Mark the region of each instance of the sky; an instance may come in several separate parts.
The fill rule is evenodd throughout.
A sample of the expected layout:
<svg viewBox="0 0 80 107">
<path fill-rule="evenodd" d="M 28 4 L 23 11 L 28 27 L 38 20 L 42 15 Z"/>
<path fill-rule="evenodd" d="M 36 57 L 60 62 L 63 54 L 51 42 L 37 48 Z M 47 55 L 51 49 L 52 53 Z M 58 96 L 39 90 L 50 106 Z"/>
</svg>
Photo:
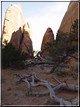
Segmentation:
<svg viewBox="0 0 80 107">
<path fill-rule="evenodd" d="M 1 4 L 2 8 L 1 12 L 2 10 L 2 16 L 1 14 L 2 18 L 1 17 L 2 21 L 2 26 L 3 26 L 5 15 L 6 9 L 13 4 L 19 3 L 22 7 L 23 15 L 27 24 L 28 21 L 32 29 L 32 33 L 33 49 L 35 50 L 39 50 L 41 49 L 41 45 L 43 37 L 48 27 L 50 27 L 53 31 L 54 37 L 56 40 L 56 34 L 60 26 L 62 20 L 64 16 L 66 11 L 67 11 L 67 8 L 69 4 L 69 0 L 64 2 L 64 1 L 62 2 L 58 0 L 58 2 L 56 2 L 57 0 L 54 2 L 48 2 L 50 1 L 46 2 L 13 2 L 7 1 L 9 2 L 2 2 Z"/>
</svg>

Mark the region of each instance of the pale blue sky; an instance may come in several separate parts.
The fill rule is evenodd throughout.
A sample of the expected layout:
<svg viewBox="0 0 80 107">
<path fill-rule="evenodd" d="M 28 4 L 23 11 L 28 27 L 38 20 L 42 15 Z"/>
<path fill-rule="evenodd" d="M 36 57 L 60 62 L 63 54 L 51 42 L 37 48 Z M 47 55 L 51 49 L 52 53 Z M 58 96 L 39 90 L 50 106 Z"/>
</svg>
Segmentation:
<svg viewBox="0 0 80 107">
<path fill-rule="evenodd" d="M 70 1 L 66 2 L 12 2 L 8 1 L 10 2 L 2 2 L 2 25 L 3 25 L 5 14 L 7 8 L 13 4 L 19 3 L 22 7 L 23 15 L 26 21 L 26 23 L 29 22 L 32 28 L 33 46 L 34 50 L 40 50 L 41 46 L 42 39 L 47 28 L 50 27 L 52 28 L 55 38 L 56 38 L 56 36 L 57 30 L 58 30 L 61 23 L 62 19 L 64 15 L 67 10 L 67 9 L 69 2 Z"/>
</svg>

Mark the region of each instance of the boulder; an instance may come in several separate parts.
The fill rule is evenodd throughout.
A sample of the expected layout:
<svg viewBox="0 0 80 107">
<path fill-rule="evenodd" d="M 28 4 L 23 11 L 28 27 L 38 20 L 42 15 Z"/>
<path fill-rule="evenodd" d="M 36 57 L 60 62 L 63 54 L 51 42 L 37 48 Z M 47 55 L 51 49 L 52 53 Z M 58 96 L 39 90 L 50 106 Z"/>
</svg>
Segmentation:
<svg viewBox="0 0 80 107">
<path fill-rule="evenodd" d="M 30 34 L 32 34 L 30 33 L 29 23 L 27 23 L 27 25 L 25 23 L 23 27 L 23 38 L 21 44 L 20 44 L 20 49 L 23 52 L 29 53 L 30 52 L 32 54 L 33 53 L 33 45 L 32 45 L 32 39 L 31 39 L 31 35 Z M 28 47 L 28 50 L 27 50 L 27 47 Z M 29 52 L 28 52 L 29 49 Z M 27 45 L 25 46 L 25 45 Z M 26 47 L 26 46 L 28 46 Z"/>
<path fill-rule="evenodd" d="M 62 30 L 65 34 L 66 32 L 70 33 L 70 29 L 73 22 L 74 24 L 74 20 L 78 19 L 78 2 L 74 2 L 74 0 L 70 0 L 72 1 L 70 2 L 67 10 L 63 18 L 60 26 L 59 29 L 60 33 Z"/>
<path fill-rule="evenodd" d="M 47 29 L 43 37 L 42 43 L 41 46 L 41 51 L 44 47 L 44 44 L 48 42 L 53 42 L 54 40 L 54 36 L 53 32 L 51 28 L 47 28 Z M 48 54 L 45 50 L 41 55 L 41 56 L 45 55 L 44 56 Z"/>
<path fill-rule="evenodd" d="M 12 42 L 16 49 L 19 49 L 20 43 L 22 38 L 23 28 L 24 23 L 25 25 L 25 20 L 23 16 L 22 9 L 21 5 L 19 4 L 12 4 L 6 11 L 4 22 L 2 36 L 2 43 L 5 39 L 9 41 L 7 42 Z"/>
</svg>

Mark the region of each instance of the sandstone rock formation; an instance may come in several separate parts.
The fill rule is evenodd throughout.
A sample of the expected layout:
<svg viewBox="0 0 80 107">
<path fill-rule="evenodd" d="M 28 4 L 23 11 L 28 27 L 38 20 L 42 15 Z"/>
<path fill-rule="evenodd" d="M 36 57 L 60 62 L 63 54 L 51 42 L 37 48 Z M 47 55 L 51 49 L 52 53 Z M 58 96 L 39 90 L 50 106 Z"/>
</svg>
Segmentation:
<svg viewBox="0 0 80 107">
<path fill-rule="evenodd" d="M 19 4 L 12 4 L 6 11 L 6 13 L 4 21 L 3 30 L 2 37 L 2 41 L 3 43 L 4 39 L 8 40 L 8 42 L 12 42 L 13 44 L 16 48 L 17 49 L 19 49 L 20 43 L 22 38 L 23 26 L 25 24 L 25 20 L 23 16 L 22 9 L 21 5 Z"/>
<path fill-rule="evenodd" d="M 78 2 L 74 2 L 74 0 L 70 0 L 72 1 L 70 2 L 67 10 L 62 20 L 61 24 L 59 28 L 59 31 L 63 31 L 65 34 L 66 32 L 70 33 L 70 29 L 73 22 L 74 24 L 74 20 L 77 19 L 78 19 Z M 79 0 L 77 0 L 77 1 L 78 1 Z"/>
<path fill-rule="evenodd" d="M 28 48 L 31 54 L 33 53 L 33 45 L 32 45 L 32 39 L 30 37 L 32 36 L 30 35 L 31 33 L 30 33 L 30 26 L 29 26 L 29 23 L 27 23 L 27 25 L 25 23 L 23 27 L 23 38 L 21 44 L 20 44 L 20 49 L 22 52 L 25 52 L 28 53 L 27 47 L 28 47 Z M 27 45 L 25 46 L 25 44 Z M 26 47 L 26 46 L 28 46 Z"/>
<path fill-rule="evenodd" d="M 29 35 L 32 41 L 32 29 L 29 23 L 30 22 L 27 22 L 27 26 L 29 34 Z"/>
<path fill-rule="evenodd" d="M 47 28 L 47 29 L 44 35 L 41 46 L 41 51 L 44 47 L 44 44 L 47 42 L 53 42 L 54 40 L 54 36 L 53 32 L 51 28 Z M 45 51 L 40 55 L 42 56 L 48 53 Z"/>
</svg>

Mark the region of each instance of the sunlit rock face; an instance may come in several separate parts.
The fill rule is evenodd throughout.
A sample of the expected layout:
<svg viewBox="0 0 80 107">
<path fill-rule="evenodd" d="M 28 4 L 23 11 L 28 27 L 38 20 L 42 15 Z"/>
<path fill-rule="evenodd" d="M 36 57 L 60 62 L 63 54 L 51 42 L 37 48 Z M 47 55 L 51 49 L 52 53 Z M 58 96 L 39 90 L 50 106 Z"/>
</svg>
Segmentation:
<svg viewBox="0 0 80 107">
<path fill-rule="evenodd" d="M 2 41 L 3 43 L 4 39 L 8 40 L 8 42 L 12 42 L 16 49 L 19 49 L 20 43 L 22 38 L 23 26 L 25 24 L 25 20 L 23 16 L 22 9 L 21 5 L 19 4 L 12 4 L 6 11 L 4 22 L 2 36 Z"/>
<path fill-rule="evenodd" d="M 53 32 L 51 28 L 47 28 L 47 29 L 43 37 L 42 43 L 41 46 L 41 51 L 44 47 L 44 44 L 48 42 L 53 42 L 54 40 L 54 36 Z M 42 56 L 44 56 L 48 54 L 45 50 L 41 55 Z"/>
<path fill-rule="evenodd" d="M 62 20 L 61 24 L 59 28 L 59 31 L 63 31 L 65 34 L 66 32 L 70 33 L 70 29 L 73 22 L 74 24 L 74 20 L 77 19 L 78 19 L 78 2 L 74 2 L 74 0 L 70 0 L 72 1 L 70 2 L 67 10 Z M 77 0 L 75 0 L 75 1 L 76 1 Z"/>
<path fill-rule="evenodd" d="M 31 35 L 32 33 L 30 32 L 32 30 L 30 29 L 29 23 L 26 24 L 24 24 L 24 26 L 23 26 L 23 38 L 20 46 L 20 49 L 23 52 L 29 53 L 30 52 L 30 53 L 33 53 L 33 45 L 32 45 L 32 40 L 31 37 L 33 36 Z M 28 47 L 28 50 L 27 50 L 27 47 Z M 25 46 L 25 45 L 27 45 Z M 26 47 L 26 46 L 28 46 Z M 28 51 L 29 50 L 29 52 Z"/>
</svg>

